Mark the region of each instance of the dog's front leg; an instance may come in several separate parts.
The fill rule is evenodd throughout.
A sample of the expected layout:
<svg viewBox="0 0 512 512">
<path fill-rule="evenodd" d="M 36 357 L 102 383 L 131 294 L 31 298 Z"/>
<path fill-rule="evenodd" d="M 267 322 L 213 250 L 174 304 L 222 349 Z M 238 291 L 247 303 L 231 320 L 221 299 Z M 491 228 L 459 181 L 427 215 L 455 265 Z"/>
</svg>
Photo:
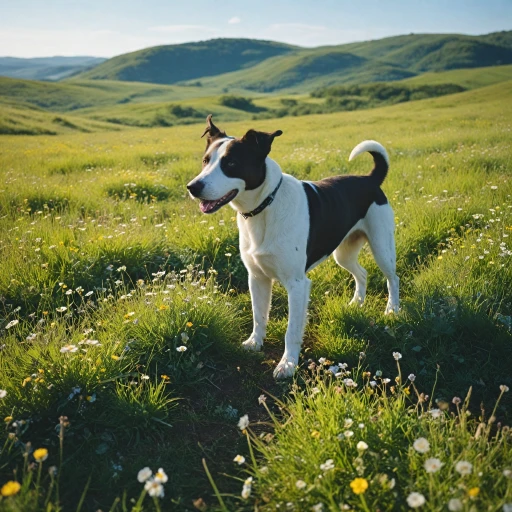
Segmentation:
<svg viewBox="0 0 512 512">
<path fill-rule="evenodd" d="M 274 371 L 274 378 L 281 379 L 291 377 L 294 373 L 298 362 L 306 320 L 307 309 L 309 297 L 311 281 L 304 275 L 303 277 L 291 279 L 283 284 L 287 290 L 288 294 L 289 312 L 288 328 L 285 337 L 285 352 L 280 362 Z"/>
<path fill-rule="evenodd" d="M 270 308 L 272 289 L 272 280 L 265 276 L 261 275 L 256 276 L 249 273 L 249 287 L 252 301 L 253 319 L 253 331 L 250 337 L 242 344 L 245 349 L 259 351 L 263 344 L 266 333 L 266 329 L 268 321 Z"/>
</svg>

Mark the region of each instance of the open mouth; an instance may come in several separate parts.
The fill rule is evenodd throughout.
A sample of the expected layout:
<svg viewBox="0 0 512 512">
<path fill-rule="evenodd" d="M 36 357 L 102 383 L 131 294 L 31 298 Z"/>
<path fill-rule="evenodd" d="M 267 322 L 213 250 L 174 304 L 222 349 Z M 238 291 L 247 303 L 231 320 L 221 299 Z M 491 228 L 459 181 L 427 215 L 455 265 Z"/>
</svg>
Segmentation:
<svg viewBox="0 0 512 512">
<path fill-rule="evenodd" d="M 201 200 L 200 205 L 200 210 L 204 213 L 209 214 L 213 213 L 218 210 L 223 206 L 228 203 L 235 198 L 238 193 L 238 189 L 233 189 L 224 196 L 217 200 Z"/>
</svg>

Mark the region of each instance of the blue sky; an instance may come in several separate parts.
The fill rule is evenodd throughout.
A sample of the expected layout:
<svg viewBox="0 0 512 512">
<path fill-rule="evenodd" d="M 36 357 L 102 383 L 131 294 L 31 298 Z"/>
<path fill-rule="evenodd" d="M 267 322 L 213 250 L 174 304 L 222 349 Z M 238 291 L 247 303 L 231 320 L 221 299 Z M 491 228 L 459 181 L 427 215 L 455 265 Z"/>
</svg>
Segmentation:
<svg viewBox="0 0 512 512">
<path fill-rule="evenodd" d="M 123 0 L 3 0 L 0 4 L 0 55 L 26 57 L 64 55 L 91 55 L 108 57 L 151 46 L 209 39 L 217 37 L 245 37 L 274 40 L 305 46 L 315 46 L 365 40 L 413 32 L 441 32 L 475 34 L 512 29 L 512 0 L 315 0 L 258 0 L 254 1 L 234 0 L 207 1 L 203 0 L 149 0 L 141 1 Z"/>
</svg>

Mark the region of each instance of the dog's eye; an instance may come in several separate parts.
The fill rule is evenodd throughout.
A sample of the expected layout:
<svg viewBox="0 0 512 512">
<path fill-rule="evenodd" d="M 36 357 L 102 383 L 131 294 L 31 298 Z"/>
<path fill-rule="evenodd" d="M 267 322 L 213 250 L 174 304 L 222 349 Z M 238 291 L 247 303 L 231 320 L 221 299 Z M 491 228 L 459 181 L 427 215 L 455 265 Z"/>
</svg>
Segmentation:
<svg viewBox="0 0 512 512">
<path fill-rule="evenodd" d="M 236 162 L 232 160 L 227 162 L 228 167 L 232 168 L 236 166 Z"/>
<path fill-rule="evenodd" d="M 207 165 L 209 161 L 208 158 L 203 158 L 202 163 L 206 165 L 206 163 Z"/>
</svg>

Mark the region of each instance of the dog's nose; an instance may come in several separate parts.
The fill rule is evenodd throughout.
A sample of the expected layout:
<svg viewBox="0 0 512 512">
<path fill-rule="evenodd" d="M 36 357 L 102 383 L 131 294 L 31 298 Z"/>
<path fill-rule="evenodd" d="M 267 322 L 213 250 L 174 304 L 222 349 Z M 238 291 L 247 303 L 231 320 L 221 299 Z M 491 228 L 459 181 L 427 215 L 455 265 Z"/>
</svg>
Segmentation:
<svg viewBox="0 0 512 512">
<path fill-rule="evenodd" d="M 200 194 L 204 187 L 204 183 L 201 181 L 191 181 L 187 186 L 187 188 L 192 195 L 196 197 Z"/>
</svg>

